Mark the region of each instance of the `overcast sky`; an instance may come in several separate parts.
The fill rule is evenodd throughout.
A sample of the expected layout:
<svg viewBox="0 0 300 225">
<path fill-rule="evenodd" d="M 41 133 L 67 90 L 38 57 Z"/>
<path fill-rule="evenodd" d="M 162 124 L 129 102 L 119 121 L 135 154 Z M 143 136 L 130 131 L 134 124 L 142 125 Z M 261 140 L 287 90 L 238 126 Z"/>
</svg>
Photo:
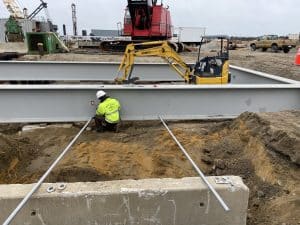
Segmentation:
<svg viewBox="0 0 300 225">
<path fill-rule="evenodd" d="M 203 27 L 207 27 L 207 34 L 221 34 L 251 36 L 255 36 L 265 34 L 276 34 L 285 35 L 291 33 L 300 33 L 299 15 L 300 11 L 300 0 L 176 0 L 164 0 L 164 5 L 169 5 L 174 26 Z M 89 33 L 91 28 L 103 29 L 116 29 L 118 21 L 123 21 L 124 10 L 127 2 L 126 0 L 45 0 L 48 2 L 50 15 L 55 24 L 59 25 L 59 31 L 62 32 L 62 24 L 66 24 L 69 32 L 72 30 L 71 9 L 71 2 L 77 4 L 78 30 L 87 29 Z M 21 6 L 29 9 L 29 12 L 33 11 L 39 4 L 39 0 L 18 0 Z M 0 1 L 0 17 L 7 17 L 8 14 L 1 0 Z"/>
</svg>

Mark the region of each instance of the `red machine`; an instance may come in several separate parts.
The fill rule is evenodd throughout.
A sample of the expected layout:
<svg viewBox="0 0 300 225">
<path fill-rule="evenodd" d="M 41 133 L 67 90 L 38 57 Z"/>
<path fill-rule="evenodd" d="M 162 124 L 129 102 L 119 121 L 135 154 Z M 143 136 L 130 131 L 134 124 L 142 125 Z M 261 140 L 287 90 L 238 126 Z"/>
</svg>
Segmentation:
<svg viewBox="0 0 300 225">
<path fill-rule="evenodd" d="M 133 40 L 166 40 L 172 37 L 172 26 L 170 12 L 166 6 L 165 8 L 162 4 L 158 5 L 156 0 L 128 0 L 128 5 L 125 12 L 123 36 L 131 36 Z"/>
<path fill-rule="evenodd" d="M 103 51 L 124 52 L 127 45 L 133 42 L 137 43 L 145 41 L 168 40 L 172 38 L 172 25 L 171 21 L 170 12 L 167 7 L 165 7 L 161 4 L 157 4 L 157 0 L 127 0 L 128 4 L 125 11 L 124 26 L 122 36 L 112 40 L 105 40 L 101 41 L 101 48 Z M 178 47 L 176 43 L 174 43 L 174 49 L 178 50 Z"/>
</svg>

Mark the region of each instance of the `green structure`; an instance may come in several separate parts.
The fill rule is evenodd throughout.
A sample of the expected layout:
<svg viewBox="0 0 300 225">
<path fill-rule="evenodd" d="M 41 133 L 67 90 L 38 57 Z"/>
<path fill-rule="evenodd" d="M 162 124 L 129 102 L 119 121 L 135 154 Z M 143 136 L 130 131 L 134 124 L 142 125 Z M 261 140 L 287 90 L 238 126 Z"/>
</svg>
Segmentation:
<svg viewBox="0 0 300 225">
<path fill-rule="evenodd" d="M 24 35 L 22 29 L 18 22 L 15 18 L 11 16 L 5 24 L 6 32 L 5 30 L 6 41 L 9 42 L 23 42 L 24 40 Z"/>
<path fill-rule="evenodd" d="M 49 32 L 28 32 L 30 33 L 26 33 L 26 38 L 28 49 L 28 54 L 51 54 L 55 53 L 68 52 L 69 50 L 56 34 L 57 33 Z"/>
</svg>

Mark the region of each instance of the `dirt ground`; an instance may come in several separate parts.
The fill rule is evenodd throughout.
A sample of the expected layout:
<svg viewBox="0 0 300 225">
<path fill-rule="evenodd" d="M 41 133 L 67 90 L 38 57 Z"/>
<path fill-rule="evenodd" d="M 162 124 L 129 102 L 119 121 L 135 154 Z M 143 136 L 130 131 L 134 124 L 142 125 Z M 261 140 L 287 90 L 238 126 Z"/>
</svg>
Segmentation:
<svg viewBox="0 0 300 225">
<path fill-rule="evenodd" d="M 255 114 L 251 113 L 245 113 L 235 120 L 213 121 L 173 122 L 169 124 L 177 137 L 206 175 L 240 175 L 250 190 L 250 196 L 248 216 L 248 225 L 296 225 L 300 223 L 300 111 L 295 111 L 288 112 Z M 169 177 L 178 178 L 190 176 L 197 176 L 192 167 L 162 125 L 157 122 L 131 122 L 123 123 L 119 133 L 97 133 L 93 131 L 86 131 L 68 154 L 48 178 L 49 182 L 101 181 L 124 179 L 160 178 Z M 69 128 L 49 127 L 42 129 L 24 132 L 20 132 L 20 126 L 0 126 L 0 184 L 19 183 L 29 183 L 36 182 L 62 150 L 79 130 L 79 126 L 74 125 Z"/>
<path fill-rule="evenodd" d="M 241 49 L 230 51 L 230 64 L 251 69 L 272 74 L 296 80 L 300 81 L 300 67 L 294 65 L 294 61 L 296 53 L 295 49 L 291 50 L 291 52 L 287 54 L 280 52 L 276 53 L 270 52 L 265 52 L 257 51 L 253 52 L 246 48 Z M 121 62 L 122 54 L 109 55 L 105 54 L 101 54 L 96 52 L 93 54 L 76 54 L 72 53 L 68 54 L 62 54 L 46 55 L 42 57 L 29 55 L 20 58 L 19 60 L 30 60 L 34 61 L 38 60 L 45 61 L 82 61 L 105 62 Z M 182 53 L 182 58 L 188 63 L 194 63 L 197 58 L 197 53 Z M 156 57 L 149 57 L 145 58 L 136 58 L 136 62 L 165 62 L 161 59 Z M 203 52 L 202 56 L 206 55 L 217 54 L 211 52 Z"/>
</svg>

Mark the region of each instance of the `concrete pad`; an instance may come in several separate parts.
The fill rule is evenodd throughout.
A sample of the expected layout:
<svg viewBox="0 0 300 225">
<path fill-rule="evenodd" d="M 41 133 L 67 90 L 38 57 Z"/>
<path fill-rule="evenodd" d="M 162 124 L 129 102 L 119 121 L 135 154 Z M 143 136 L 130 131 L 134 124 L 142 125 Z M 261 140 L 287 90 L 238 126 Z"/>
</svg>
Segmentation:
<svg viewBox="0 0 300 225">
<path fill-rule="evenodd" d="M 130 180 L 103 182 L 87 183 L 68 183 L 64 190 L 59 190 L 59 184 L 43 184 L 40 189 L 20 212 L 11 224 L 50 225 L 110 225 L 124 225 L 128 224 L 135 225 L 221 225 L 245 225 L 249 193 L 249 189 L 245 185 L 240 177 L 228 176 L 230 182 L 221 183 L 217 182 L 216 177 L 208 177 L 209 181 L 223 198 L 230 208 L 230 212 L 225 212 L 221 206 L 207 188 L 200 178 L 164 179 Z M 33 185 L 0 185 L 0 223 L 2 223 L 25 195 L 29 192 Z M 49 194 L 47 188 L 53 186 L 55 190 Z"/>
<path fill-rule="evenodd" d="M 29 132 L 34 131 L 39 129 L 54 128 L 70 128 L 74 125 L 70 123 L 71 124 L 55 124 L 49 125 L 45 124 L 44 126 L 44 124 L 32 125 L 26 125 L 22 127 L 22 132 Z"/>
</svg>

